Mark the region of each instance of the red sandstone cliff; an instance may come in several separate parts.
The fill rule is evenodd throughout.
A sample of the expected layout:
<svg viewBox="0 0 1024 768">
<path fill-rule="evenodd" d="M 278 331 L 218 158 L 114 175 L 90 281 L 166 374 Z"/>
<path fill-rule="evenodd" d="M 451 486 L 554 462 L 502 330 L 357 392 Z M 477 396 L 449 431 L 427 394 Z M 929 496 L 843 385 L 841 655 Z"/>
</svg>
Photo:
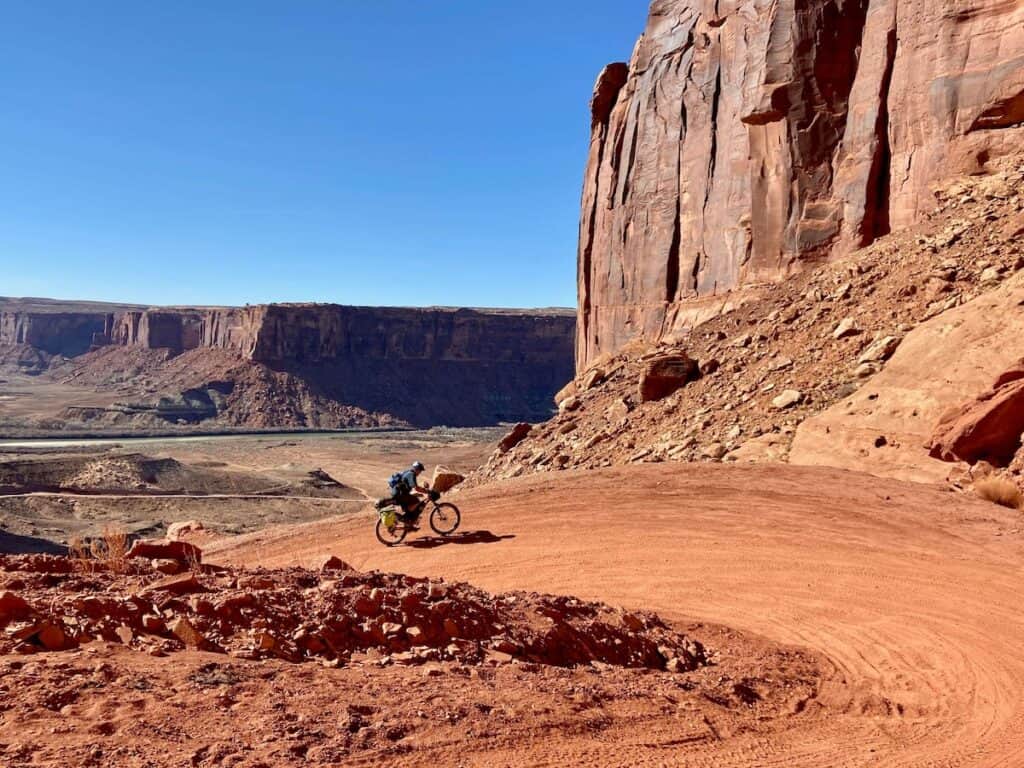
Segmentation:
<svg viewBox="0 0 1024 768">
<path fill-rule="evenodd" d="M 865 245 L 891 229 L 911 225 L 932 203 L 930 184 L 940 177 L 983 171 L 991 159 L 1021 144 L 1024 127 L 1024 0 L 656 0 L 629 64 L 611 64 L 599 76 L 592 101 L 592 135 L 584 185 L 578 259 L 579 301 L 577 364 L 582 371 L 590 361 L 634 339 L 657 340 L 716 310 L 724 293 L 752 283 L 782 278 L 805 262 Z"/>
</svg>

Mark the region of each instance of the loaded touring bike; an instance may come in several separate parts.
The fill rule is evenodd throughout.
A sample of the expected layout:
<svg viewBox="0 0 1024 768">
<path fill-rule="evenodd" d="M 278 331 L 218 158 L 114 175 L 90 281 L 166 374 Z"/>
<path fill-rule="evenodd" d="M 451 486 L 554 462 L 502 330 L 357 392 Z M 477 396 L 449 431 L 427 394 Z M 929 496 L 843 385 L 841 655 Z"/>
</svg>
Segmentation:
<svg viewBox="0 0 1024 768">
<path fill-rule="evenodd" d="M 428 520 L 431 529 L 440 536 L 447 536 L 455 532 L 461 521 L 460 511 L 454 504 L 447 502 L 439 503 L 440 494 L 432 492 L 429 497 L 421 499 L 418 504 L 405 514 L 393 499 L 382 500 L 376 505 L 379 513 L 376 525 L 376 536 L 379 541 L 387 546 L 396 546 L 402 543 L 408 533 L 418 527 L 417 523 L 422 517 L 424 512 L 429 508 Z"/>
</svg>

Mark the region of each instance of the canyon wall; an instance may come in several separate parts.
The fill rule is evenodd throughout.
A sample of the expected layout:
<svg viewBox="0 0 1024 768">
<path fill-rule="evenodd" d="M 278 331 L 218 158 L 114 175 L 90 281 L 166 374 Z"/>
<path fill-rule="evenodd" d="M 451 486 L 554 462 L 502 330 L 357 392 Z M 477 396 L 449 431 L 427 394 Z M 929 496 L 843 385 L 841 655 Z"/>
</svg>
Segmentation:
<svg viewBox="0 0 1024 768">
<path fill-rule="evenodd" d="M 23 344 L 71 357 L 106 346 L 171 351 L 174 355 L 201 350 L 225 351 L 245 361 L 299 377 L 313 395 L 375 413 L 387 414 L 415 425 L 475 426 L 514 420 L 542 420 L 551 416 L 553 394 L 572 378 L 576 318 L 570 311 L 492 310 L 432 308 L 383 308 L 312 304 L 259 305 L 240 308 L 126 308 L 104 313 L 63 308 L 61 312 L 9 307 L 0 300 L 0 344 Z"/>
<path fill-rule="evenodd" d="M 582 198 L 578 267 L 577 365 L 581 370 L 597 357 L 634 340 L 653 341 L 683 329 L 722 306 L 726 294 L 757 283 L 781 279 L 807 264 L 861 247 L 893 229 L 910 225 L 932 206 L 931 183 L 945 176 L 984 172 L 987 162 L 1021 144 L 1024 132 L 1024 0 L 656 0 L 629 63 L 611 64 L 598 77 L 591 104 L 592 130 Z"/>
<path fill-rule="evenodd" d="M 106 313 L 84 312 L 56 312 L 13 310 L 1 310 L 0 315 L 0 344 L 29 346 L 51 354 L 71 357 L 86 353 L 90 348 L 97 333 L 102 334 L 108 317 Z"/>
</svg>

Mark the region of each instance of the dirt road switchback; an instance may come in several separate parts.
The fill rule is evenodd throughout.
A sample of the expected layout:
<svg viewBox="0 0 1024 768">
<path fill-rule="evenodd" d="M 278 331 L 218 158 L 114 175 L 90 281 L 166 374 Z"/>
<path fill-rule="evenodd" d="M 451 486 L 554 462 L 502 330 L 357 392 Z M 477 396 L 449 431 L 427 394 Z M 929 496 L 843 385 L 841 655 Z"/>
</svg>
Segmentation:
<svg viewBox="0 0 1024 768">
<path fill-rule="evenodd" d="M 712 743 L 645 743 L 639 722 L 635 743 L 541 733 L 516 747 L 515 755 L 475 754 L 472 743 L 461 745 L 468 763 L 631 765 L 744 766 L 1004 766 L 1024 766 L 1024 611 L 1024 520 L 1019 513 L 935 488 L 824 468 L 778 466 L 749 468 L 660 464 L 584 473 L 565 473 L 497 484 L 453 496 L 463 511 L 463 536 L 448 544 L 421 531 L 396 550 L 384 548 L 373 539 L 372 513 L 261 532 L 209 548 L 209 559 L 251 565 L 309 564 L 325 553 L 337 553 L 356 566 L 466 580 L 491 590 L 523 589 L 572 594 L 625 606 L 653 609 L 670 619 L 714 622 L 815 651 L 826 659 L 826 675 L 814 700 L 768 735 L 729 734 Z"/>
</svg>

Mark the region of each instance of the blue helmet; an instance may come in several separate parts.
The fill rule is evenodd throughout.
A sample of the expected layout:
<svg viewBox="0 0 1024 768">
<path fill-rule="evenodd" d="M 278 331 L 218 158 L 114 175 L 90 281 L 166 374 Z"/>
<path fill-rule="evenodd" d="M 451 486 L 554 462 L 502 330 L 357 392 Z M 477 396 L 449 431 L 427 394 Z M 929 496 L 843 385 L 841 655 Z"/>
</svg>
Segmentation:
<svg viewBox="0 0 1024 768">
<path fill-rule="evenodd" d="M 416 461 L 412 464 L 411 468 L 414 472 L 419 473 L 424 470 L 424 465 L 420 461 Z"/>
</svg>

